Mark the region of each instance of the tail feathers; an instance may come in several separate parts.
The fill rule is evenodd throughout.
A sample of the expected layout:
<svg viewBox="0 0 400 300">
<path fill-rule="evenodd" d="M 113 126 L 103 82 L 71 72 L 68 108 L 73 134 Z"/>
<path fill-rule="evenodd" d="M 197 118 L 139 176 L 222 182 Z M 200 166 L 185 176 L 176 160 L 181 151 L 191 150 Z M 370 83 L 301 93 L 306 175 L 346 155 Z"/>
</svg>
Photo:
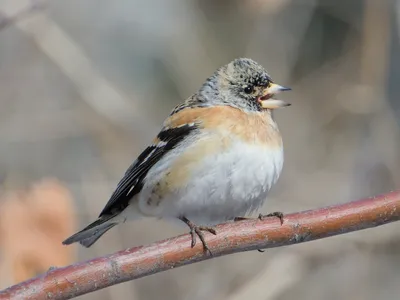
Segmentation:
<svg viewBox="0 0 400 300">
<path fill-rule="evenodd" d="M 101 236 L 114 226 L 118 224 L 118 222 L 113 222 L 112 219 L 115 216 L 111 216 L 107 218 L 100 218 L 95 221 L 80 231 L 76 233 L 62 242 L 65 246 L 73 243 L 78 242 L 82 245 L 87 248 L 94 244 Z"/>
<path fill-rule="evenodd" d="M 79 241 L 80 244 L 85 247 L 88 248 L 92 245 L 105 233 L 119 223 L 107 223 L 109 224 L 104 224 L 106 225 L 102 228 L 99 228 L 99 231 L 96 232 L 90 237 Z"/>
</svg>

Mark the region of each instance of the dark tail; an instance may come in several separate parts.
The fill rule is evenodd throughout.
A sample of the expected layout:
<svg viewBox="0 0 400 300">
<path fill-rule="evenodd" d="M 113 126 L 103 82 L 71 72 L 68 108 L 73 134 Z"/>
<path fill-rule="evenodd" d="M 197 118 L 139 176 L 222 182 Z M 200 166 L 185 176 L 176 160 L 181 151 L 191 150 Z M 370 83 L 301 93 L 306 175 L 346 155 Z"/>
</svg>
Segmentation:
<svg viewBox="0 0 400 300">
<path fill-rule="evenodd" d="M 62 242 L 65 246 L 73 243 L 78 242 L 83 246 L 87 248 L 94 244 L 101 236 L 114 226 L 118 224 L 118 222 L 113 222 L 113 216 L 109 216 L 105 217 L 101 217 L 80 231 L 76 233 Z"/>
</svg>

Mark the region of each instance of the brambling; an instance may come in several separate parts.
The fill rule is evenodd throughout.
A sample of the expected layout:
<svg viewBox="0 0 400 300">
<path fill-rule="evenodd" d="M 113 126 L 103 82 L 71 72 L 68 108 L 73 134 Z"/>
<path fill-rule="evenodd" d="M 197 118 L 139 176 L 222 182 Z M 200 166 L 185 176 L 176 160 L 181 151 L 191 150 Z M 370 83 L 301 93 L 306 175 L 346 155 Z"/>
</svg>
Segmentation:
<svg viewBox="0 0 400 300">
<path fill-rule="evenodd" d="M 111 228 L 129 219 L 137 219 L 143 217 L 178 218 L 189 226 L 192 239 L 192 248 L 196 243 L 196 235 L 200 238 L 205 249 L 208 250 L 202 230 L 217 234 L 213 227 L 207 227 L 229 220 L 236 220 L 259 209 L 265 200 L 270 189 L 276 183 L 281 172 L 284 160 L 282 138 L 272 114 L 273 109 L 289 106 L 287 102 L 273 98 L 274 94 L 291 89 L 275 84 L 265 69 L 255 61 L 245 58 L 239 58 L 220 68 L 206 80 L 199 90 L 182 104 L 175 107 L 164 123 L 162 129 L 151 145 L 144 150 L 127 170 L 97 220 L 64 241 L 63 245 L 78 242 L 88 248 Z"/>
</svg>

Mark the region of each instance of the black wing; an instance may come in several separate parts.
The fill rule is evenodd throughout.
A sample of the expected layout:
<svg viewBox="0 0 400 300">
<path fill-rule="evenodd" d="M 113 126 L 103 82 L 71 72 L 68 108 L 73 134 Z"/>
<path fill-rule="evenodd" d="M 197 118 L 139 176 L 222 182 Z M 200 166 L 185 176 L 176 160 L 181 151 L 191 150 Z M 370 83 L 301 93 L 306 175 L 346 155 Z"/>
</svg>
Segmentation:
<svg viewBox="0 0 400 300">
<path fill-rule="evenodd" d="M 177 146 L 185 137 L 198 128 L 197 125 L 192 123 L 174 128 L 166 128 L 159 133 L 157 137 L 160 142 L 146 148 L 128 169 L 121 180 L 118 184 L 116 189 L 108 202 L 98 217 L 101 217 L 107 215 L 113 215 L 119 213 L 125 209 L 128 205 L 133 196 L 139 193 L 143 187 L 143 181 L 149 170 L 156 163 L 169 151 Z"/>
</svg>

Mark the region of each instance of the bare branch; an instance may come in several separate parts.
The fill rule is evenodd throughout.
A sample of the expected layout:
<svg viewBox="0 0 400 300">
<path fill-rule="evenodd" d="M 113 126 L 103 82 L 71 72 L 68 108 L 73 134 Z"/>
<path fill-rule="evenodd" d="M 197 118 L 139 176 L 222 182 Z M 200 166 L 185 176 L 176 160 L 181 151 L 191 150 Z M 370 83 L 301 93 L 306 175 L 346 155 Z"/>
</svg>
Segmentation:
<svg viewBox="0 0 400 300">
<path fill-rule="evenodd" d="M 377 226 L 400 220 L 400 192 L 392 192 L 379 196 L 325 208 L 285 215 L 283 226 L 277 218 L 267 218 L 261 221 L 256 219 L 223 224 L 217 226 L 217 236 L 207 234 L 206 238 L 214 257 L 240 252 L 266 248 L 278 247 L 305 242 Z M 106 256 L 58 269 L 53 269 L 37 277 L 13 286 L 0 292 L 0 300 L 7 299 L 69 299 L 116 284 L 150 275 L 159 272 L 212 258 L 203 252 L 201 243 L 197 244 L 195 248 L 190 248 L 190 234 L 186 234 L 145 246 L 135 247 Z M 254 253 L 262 258 L 262 254 Z"/>
</svg>

